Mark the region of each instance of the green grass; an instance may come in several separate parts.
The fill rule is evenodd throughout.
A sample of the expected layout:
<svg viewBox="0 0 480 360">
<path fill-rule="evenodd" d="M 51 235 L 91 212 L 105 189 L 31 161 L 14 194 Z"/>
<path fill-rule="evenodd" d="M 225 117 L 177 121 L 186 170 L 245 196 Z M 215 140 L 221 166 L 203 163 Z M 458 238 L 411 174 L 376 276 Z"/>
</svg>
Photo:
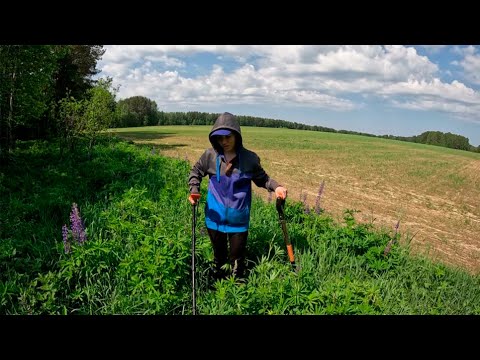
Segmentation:
<svg viewBox="0 0 480 360">
<path fill-rule="evenodd" d="M 187 200 L 189 164 L 183 160 L 164 157 L 149 146 L 137 146 L 114 139 L 102 139 L 89 158 L 84 148 L 61 158 L 57 145 L 43 142 L 24 142 L 15 153 L 9 166 L 2 167 L 0 179 L 0 232 L 0 314 L 191 314 L 191 207 Z M 197 223 L 197 304 L 199 314 L 480 314 L 480 277 L 410 256 L 407 248 L 394 245 L 388 256 L 383 256 L 384 248 L 394 235 L 355 221 L 355 212 L 346 210 L 343 223 L 336 223 L 326 215 L 306 214 L 302 204 L 291 200 L 286 205 L 287 228 L 294 247 L 299 273 L 292 272 L 287 257 L 275 205 L 254 197 L 247 256 L 249 269 L 247 283 L 238 283 L 232 278 L 213 284 L 207 275 L 213 255 L 204 224 L 203 208 L 205 197 L 202 197 Z M 87 240 L 82 246 L 72 242 L 72 252 L 64 253 L 61 226 L 68 223 L 72 202 L 77 203 L 86 226 Z M 206 180 L 201 191 L 206 194 Z"/>
<path fill-rule="evenodd" d="M 480 154 L 430 145 L 418 144 L 393 140 L 355 135 L 275 128 L 241 127 L 245 146 L 260 155 L 263 166 L 271 177 L 287 186 L 291 199 L 299 200 L 307 193 L 307 203 L 313 205 L 320 184 L 325 181 L 325 190 L 322 205 L 326 211 L 339 219 L 344 208 L 352 208 L 362 211 L 363 221 L 375 218 L 383 226 L 391 227 L 400 219 L 405 230 L 416 234 L 414 251 L 425 251 L 425 245 L 431 244 L 437 249 L 442 261 L 461 265 L 477 273 L 480 269 L 476 258 L 479 254 L 471 235 L 480 232 L 480 187 L 479 174 Z M 168 156 L 179 159 L 188 159 L 192 165 L 206 148 L 211 146 L 208 140 L 209 126 L 156 126 L 144 128 L 114 129 L 109 130 L 134 141 L 157 146 Z M 445 243 L 438 241 L 440 235 L 446 235 L 452 241 L 465 244 L 455 249 Z M 266 193 L 253 187 L 256 193 L 266 199 Z"/>
<path fill-rule="evenodd" d="M 473 160 L 480 160 L 480 154 L 476 153 L 429 145 L 356 135 L 274 128 L 242 127 L 242 132 L 244 143 L 247 148 L 260 152 L 271 151 L 290 155 L 295 163 L 303 163 L 302 159 L 316 159 L 322 163 L 335 164 L 339 171 L 349 173 L 353 169 L 359 176 L 368 177 L 372 174 L 382 173 L 390 183 L 396 183 L 398 176 L 402 173 L 402 181 L 425 190 L 429 189 L 427 183 L 445 190 L 462 186 L 475 188 L 480 192 L 479 186 L 473 177 L 459 174 L 463 166 Z M 174 140 L 170 146 L 193 146 L 185 138 L 194 138 L 196 143 L 201 147 L 209 146 L 208 137 L 211 126 L 153 126 L 151 127 L 114 129 L 109 131 L 137 140 L 155 140 L 173 138 L 179 140 Z M 438 182 L 431 184 L 431 178 Z M 445 171 L 449 175 L 444 177 Z"/>
</svg>

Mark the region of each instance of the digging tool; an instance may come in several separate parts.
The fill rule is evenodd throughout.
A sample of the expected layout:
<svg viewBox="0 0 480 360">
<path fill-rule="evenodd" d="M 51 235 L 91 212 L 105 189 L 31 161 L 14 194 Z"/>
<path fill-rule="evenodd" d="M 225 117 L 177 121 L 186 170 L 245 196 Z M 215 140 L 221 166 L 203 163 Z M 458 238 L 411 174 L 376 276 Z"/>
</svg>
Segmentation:
<svg viewBox="0 0 480 360">
<path fill-rule="evenodd" d="M 291 264 L 294 271 L 297 271 L 297 267 L 296 267 L 294 254 L 293 247 L 289 239 L 289 237 L 287 231 L 284 211 L 285 199 L 280 198 L 276 198 L 276 208 L 278 212 L 279 216 L 279 220 L 281 225 L 284 238 L 287 249 L 289 259 Z"/>
<path fill-rule="evenodd" d="M 192 281 L 192 311 L 194 316 L 196 313 L 196 296 L 195 275 L 195 253 L 196 235 L 195 231 L 196 225 L 196 212 L 197 204 L 196 203 L 192 204 L 192 261 L 191 265 Z"/>
</svg>

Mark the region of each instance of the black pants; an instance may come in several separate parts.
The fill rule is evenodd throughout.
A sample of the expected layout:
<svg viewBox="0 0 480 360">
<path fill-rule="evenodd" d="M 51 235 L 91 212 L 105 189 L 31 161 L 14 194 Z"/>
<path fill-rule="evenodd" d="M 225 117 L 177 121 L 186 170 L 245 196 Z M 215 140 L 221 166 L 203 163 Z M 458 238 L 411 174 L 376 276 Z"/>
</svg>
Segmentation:
<svg viewBox="0 0 480 360">
<path fill-rule="evenodd" d="M 221 278 L 227 276 L 220 268 L 229 260 L 232 267 L 232 275 L 240 278 L 244 276 L 245 264 L 245 256 L 248 233 L 249 231 L 237 233 L 225 233 L 211 229 L 207 229 L 213 247 L 215 268 L 217 278 Z M 228 256 L 228 245 L 230 245 L 230 256 Z"/>
</svg>

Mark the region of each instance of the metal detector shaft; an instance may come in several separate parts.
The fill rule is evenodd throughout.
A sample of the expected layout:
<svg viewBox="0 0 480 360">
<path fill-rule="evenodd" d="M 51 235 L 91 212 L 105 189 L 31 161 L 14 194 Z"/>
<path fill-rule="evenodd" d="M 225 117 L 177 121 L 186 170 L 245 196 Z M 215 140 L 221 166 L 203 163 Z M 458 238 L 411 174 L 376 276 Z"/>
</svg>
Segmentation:
<svg viewBox="0 0 480 360">
<path fill-rule="evenodd" d="M 197 205 L 195 203 L 192 207 L 192 260 L 191 264 L 192 284 L 192 311 L 194 316 L 196 313 L 196 296 L 195 275 L 195 250 L 196 236 L 195 232 L 196 226 L 196 209 Z"/>
<path fill-rule="evenodd" d="M 285 244 L 287 248 L 288 256 L 294 270 L 296 270 L 295 258 L 294 255 L 293 246 L 290 241 L 287 230 L 284 211 L 285 199 L 277 198 L 276 201 L 276 208 L 279 214 L 279 220 L 281 225 L 284 238 Z"/>
</svg>

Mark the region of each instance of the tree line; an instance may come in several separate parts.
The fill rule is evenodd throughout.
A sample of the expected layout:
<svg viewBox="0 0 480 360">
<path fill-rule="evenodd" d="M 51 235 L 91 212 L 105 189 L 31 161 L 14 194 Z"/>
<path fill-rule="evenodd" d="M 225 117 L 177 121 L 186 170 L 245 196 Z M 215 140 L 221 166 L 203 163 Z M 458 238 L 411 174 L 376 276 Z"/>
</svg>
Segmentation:
<svg viewBox="0 0 480 360">
<path fill-rule="evenodd" d="M 169 112 L 159 111 L 156 102 L 143 96 L 135 96 L 117 101 L 116 94 L 118 90 L 112 86 L 113 78 L 92 79 L 100 71 L 95 67 L 105 51 L 102 45 L 0 45 L 0 159 L 7 161 L 18 140 L 60 138 L 61 151 L 75 149 L 79 136 L 88 138 L 89 150 L 95 144 L 95 140 L 99 133 L 109 128 L 161 125 L 212 125 L 219 114 L 193 111 L 189 112 Z M 427 131 L 417 136 L 403 137 L 388 135 L 378 136 L 384 138 L 442 146 L 457 149 L 480 152 L 480 146 L 476 148 L 470 145 L 468 138 L 459 135 L 434 131 Z M 238 119 L 242 126 L 249 126 L 283 128 L 350 134 L 377 137 L 371 134 L 292 122 L 283 120 L 239 115 Z"/>
<path fill-rule="evenodd" d="M 463 136 L 455 134 L 449 132 L 445 133 L 438 131 L 426 131 L 419 135 L 415 136 L 408 137 L 404 137 L 388 135 L 383 135 L 382 137 L 386 138 L 418 143 L 433 145 L 463 150 L 476 152 L 480 152 L 480 146 L 476 147 L 469 144 L 469 139 Z"/>
<path fill-rule="evenodd" d="M 187 112 L 168 112 L 158 111 L 156 102 L 142 96 L 135 96 L 118 101 L 118 108 L 118 115 L 112 127 L 130 127 L 145 126 L 168 125 L 213 125 L 218 115 L 215 113 L 199 112 L 195 111 Z M 407 137 L 388 135 L 376 135 L 360 132 L 344 130 L 336 130 L 332 128 L 314 125 L 310 125 L 282 120 L 249 116 L 237 115 L 241 126 L 252 126 L 261 127 L 284 128 L 328 132 L 350 134 L 398 140 L 446 147 L 456 149 L 476 152 L 480 152 L 480 147 L 475 147 L 469 144 L 469 139 L 463 136 L 450 133 L 445 133 L 438 131 L 427 131 L 417 136 Z"/>
</svg>

